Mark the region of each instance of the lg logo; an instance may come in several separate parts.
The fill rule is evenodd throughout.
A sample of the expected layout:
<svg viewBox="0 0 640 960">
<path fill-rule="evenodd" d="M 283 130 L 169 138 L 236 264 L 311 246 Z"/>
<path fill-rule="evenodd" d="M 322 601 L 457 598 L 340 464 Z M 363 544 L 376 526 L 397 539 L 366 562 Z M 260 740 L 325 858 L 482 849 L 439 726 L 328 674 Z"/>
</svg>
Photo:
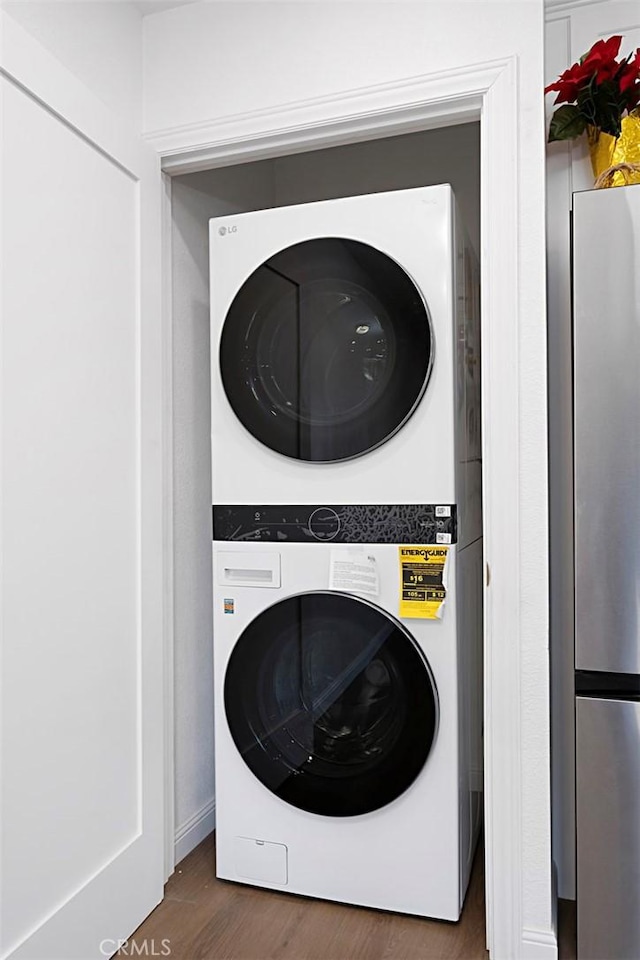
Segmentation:
<svg viewBox="0 0 640 960">
<path fill-rule="evenodd" d="M 228 234 L 235 234 L 237 231 L 237 225 L 233 225 L 228 227 L 220 226 L 218 232 L 221 237 L 222 237 Z"/>
</svg>

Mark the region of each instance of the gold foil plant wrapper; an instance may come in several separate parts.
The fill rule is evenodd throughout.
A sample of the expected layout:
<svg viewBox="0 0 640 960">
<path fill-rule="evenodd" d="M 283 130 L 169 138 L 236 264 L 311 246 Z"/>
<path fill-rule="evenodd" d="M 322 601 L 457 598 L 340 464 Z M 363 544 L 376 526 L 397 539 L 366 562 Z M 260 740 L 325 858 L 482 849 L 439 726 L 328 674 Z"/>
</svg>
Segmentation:
<svg viewBox="0 0 640 960">
<path fill-rule="evenodd" d="M 593 128 L 589 131 L 589 147 L 592 167 L 597 186 L 620 186 L 633 183 L 640 183 L 640 115 L 635 113 L 622 119 L 620 136 L 616 138 L 608 134 L 599 132 Z"/>
</svg>

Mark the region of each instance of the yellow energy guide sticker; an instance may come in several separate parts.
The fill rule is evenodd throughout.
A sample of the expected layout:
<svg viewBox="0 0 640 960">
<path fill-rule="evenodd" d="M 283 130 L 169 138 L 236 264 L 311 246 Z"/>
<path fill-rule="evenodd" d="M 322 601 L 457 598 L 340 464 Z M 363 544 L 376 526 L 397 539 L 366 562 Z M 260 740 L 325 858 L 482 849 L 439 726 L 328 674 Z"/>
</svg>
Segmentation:
<svg viewBox="0 0 640 960">
<path fill-rule="evenodd" d="M 400 583 L 399 613 L 400 617 L 435 619 L 441 619 L 447 590 L 447 565 L 449 546 L 439 545 L 412 545 L 399 547 Z"/>
</svg>

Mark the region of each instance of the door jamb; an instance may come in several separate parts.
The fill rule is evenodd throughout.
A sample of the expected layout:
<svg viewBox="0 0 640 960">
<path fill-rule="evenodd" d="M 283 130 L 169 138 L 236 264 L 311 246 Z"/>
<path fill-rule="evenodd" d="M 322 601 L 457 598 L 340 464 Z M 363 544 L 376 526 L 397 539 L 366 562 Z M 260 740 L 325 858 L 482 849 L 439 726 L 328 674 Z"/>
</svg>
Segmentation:
<svg viewBox="0 0 640 960">
<path fill-rule="evenodd" d="M 163 620 L 165 625 L 164 636 L 164 787 L 164 861 L 165 882 L 175 870 L 175 707 L 174 684 L 175 680 L 174 637 L 175 618 L 174 613 L 174 482 L 173 458 L 174 440 L 173 387 L 172 264 L 172 178 L 163 172 L 161 176 L 161 213 L 162 275 L 163 378 L 164 382 L 164 415 L 163 430 L 165 518 L 163 543 L 165 586 Z"/>
</svg>

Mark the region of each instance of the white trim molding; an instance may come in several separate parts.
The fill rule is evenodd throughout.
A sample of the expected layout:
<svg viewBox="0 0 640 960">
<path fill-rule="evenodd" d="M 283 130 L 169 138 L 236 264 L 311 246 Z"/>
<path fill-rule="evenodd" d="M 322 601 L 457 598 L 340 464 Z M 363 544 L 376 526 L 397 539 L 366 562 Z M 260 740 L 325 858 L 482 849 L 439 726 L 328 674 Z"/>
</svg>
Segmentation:
<svg viewBox="0 0 640 960">
<path fill-rule="evenodd" d="M 163 604 L 164 640 L 164 802 L 165 808 L 164 835 L 165 880 L 174 872 L 176 862 L 174 834 L 175 810 L 175 673 L 174 666 L 175 658 L 174 519 L 173 425 L 173 345 L 172 300 L 173 281 L 172 272 L 172 183 L 169 175 L 161 174 L 162 191 L 161 206 L 162 280 L 162 304 L 161 319 L 163 335 L 162 356 L 164 399 L 162 434 L 164 473 L 163 530 L 164 586 Z"/>
<path fill-rule="evenodd" d="M 275 108 L 252 111 L 170 129 L 151 131 L 144 137 L 161 154 L 163 170 L 172 175 L 279 156 L 416 131 L 478 119 L 484 92 L 491 86 L 501 68 L 499 63 L 490 62 L 475 68 L 471 75 L 468 70 L 458 69 L 349 91 L 340 95 L 292 102 Z"/>
<path fill-rule="evenodd" d="M 487 940 L 493 960 L 553 960 L 557 955 L 554 924 L 550 827 L 549 689 L 547 593 L 546 331 L 544 309 L 544 223 L 536 221 L 536 239 L 532 250 L 528 225 L 538 205 L 544 215 L 542 198 L 531 198 L 522 181 L 518 160 L 520 135 L 518 59 L 509 58 L 347 92 L 338 97 L 317 98 L 170 130 L 153 131 L 146 137 L 161 155 L 164 172 L 178 174 L 480 119 L 481 135 L 483 429 L 484 433 L 484 544 L 491 580 L 485 591 L 485 733 Z M 549 929 L 525 930 L 525 918 L 533 902 Z M 544 154 L 541 146 L 539 184 L 543 182 Z M 533 856 L 524 838 L 536 837 Z M 530 255 L 526 270 L 522 268 L 524 246 Z"/>
<path fill-rule="evenodd" d="M 215 798 L 212 798 L 198 810 L 175 831 L 175 848 L 174 859 L 176 866 L 206 837 L 215 829 L 215 813 L 216 809 Z"/>
<path fill-rule="evenodd" d="M 545 18 L 548 20 L 557 18 L 571 13 L 575 8 L 589 6 L 603 2 L 603 0 L 545 0 L 544 4 L 545 10 Z"/>
<path fill-rule="evenodd" d="M 531 930 L 524 929 L 522 937 L 521 950 L 518 956 L 523 960 L 556 960 L 558 955 L 557 948 L 557 940 L 555 932 Z"/>
<path fill-rule="evenodd" d="M 521 754 L 519 637 L 520 564 L 519 545 L 519 398 L 517 362 L 503 367 L 505 357 L 518 357 L 518 325 L 505 321 L 505 306 L 510 303 L 513 317 L 519 313 L 518 264 L 517 116 L 516 64 L 510 59 L 485 93 L 481 125 L 481 273 L 483 448 L 483 513 L 485 554 L 490 584 L 485 590 L 484 604 L 485 726 L 485 807 L 487 931 L 491 957 L 517 957 L 515 946 L 521 934 L 521 808 L 520 775 Z M 484 216 L 482 211 L 496 209 L 496 199 L 502 192 L 501 217 Z M 516 152 L 494 149 L 499 136 Z M 500 253 L 500 282 L 495 276 L 497 249 Z M 507 515 L 515 525 L 511 529 L 501 522 Z"/>
</svg>

